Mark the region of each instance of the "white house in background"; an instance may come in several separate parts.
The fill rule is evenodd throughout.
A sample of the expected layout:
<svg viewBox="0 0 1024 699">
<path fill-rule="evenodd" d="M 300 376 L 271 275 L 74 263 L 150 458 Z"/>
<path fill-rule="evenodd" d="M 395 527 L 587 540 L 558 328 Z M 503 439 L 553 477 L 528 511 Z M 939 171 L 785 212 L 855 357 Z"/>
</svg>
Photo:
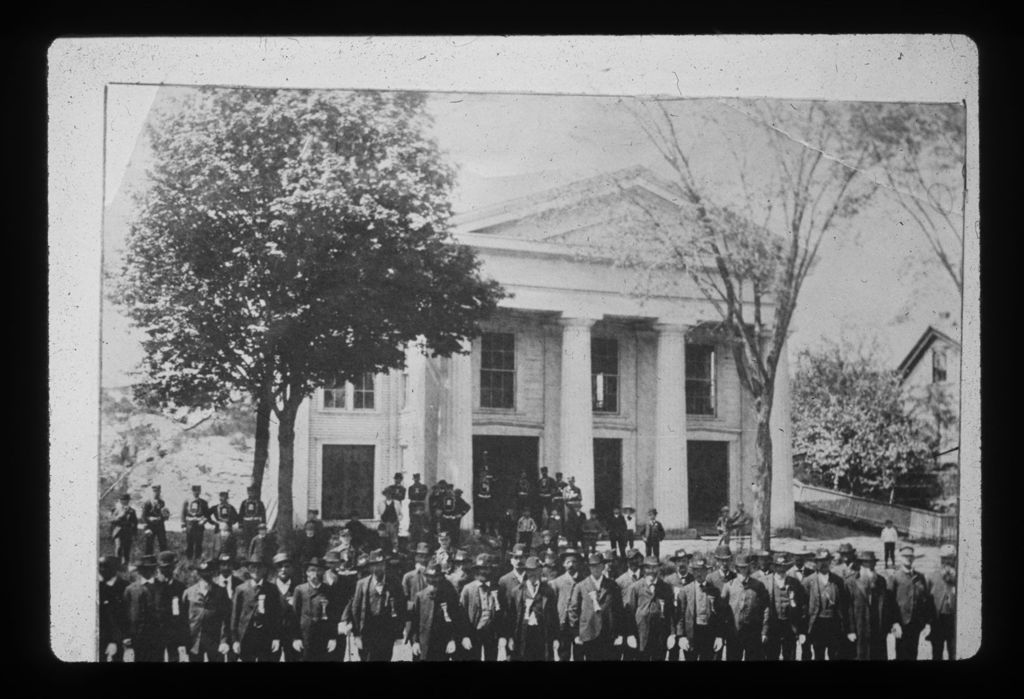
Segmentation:
<svg viewBox="0 0 1024 699">
<path fill-rule="evenodd" d="M 945 395 L 954 415 L 953 423 L 945 426 L 938 422 L 937 427 L 940 436 L 937 463 L 943 465 L 959 464 L 959 417 L 961 344 L 955 337 L 960 333 L 954 325 L 944 331 L 929 325 L 897 368 L 904 387 L 909 396 L 921 397 L 938 390 Z M 943 319 L 948 319 L 949 314 L 944 314 Z"/>
<path fill-rule="evenodd" d="M 365 377 L 359 383 L 321 389 L 301 407 L 296 426 L 294 492 L 296 524 L 314 507 L 328 523 L 354 513 L 365 520 L 375 519 L 381 492 L 398 472 L 420 474 L 429 486 L 441 478 L 462 489 L 469 503 L 484 463 L 495 478 L 497 500 L 510 501 L 512 484 L 524 470 L 535 480 L 541 467 L 576 478 L 586 508 L 634 505 L 641 515 L 654 506 L 668 529 L 712 524 L 721 506 L 752 502 L 750 469 L 755 457 L 755 419 L 749 395 L 741 385 L 731 352 L 701 331 L 719 317 L 697 288 L 680 283 L 675 293 L 642 298 L 629 292 L 636 289 L 635 273 L 579 252 L 590 241 L 625 234 L 624 212 L 639 200 L 655 206 L 673 206 L 669 189 L 647 170 L 630 168 L 460 215 L 454 220 L 456 241 L 471 246 L 481 258 L 484 275 L 498 280 L 510 294 L 465 355 L 431 360 L 410 346 L 406 371 Z M 772 521 L 777 528 L 794 525 L 790 439 L 788 361 L 783 351 L 776 388 L 773 433 Z"/>
</svg>

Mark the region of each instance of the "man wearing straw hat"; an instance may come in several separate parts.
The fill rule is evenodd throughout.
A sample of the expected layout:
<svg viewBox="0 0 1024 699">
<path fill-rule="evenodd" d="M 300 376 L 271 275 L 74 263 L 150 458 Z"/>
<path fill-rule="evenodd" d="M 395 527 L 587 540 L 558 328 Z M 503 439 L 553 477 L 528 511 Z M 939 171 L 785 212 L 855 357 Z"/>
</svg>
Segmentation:
<svg viewBox="0 0 1024 699">
<path fill-rule="evenodd" d="M 674 589 L 661 576 L 661 563 L 657 557 L 649 556 L 643 559 L 643 574 L 641 578 L 629 586 L 624 598 L 626 646 L 634 652 L 627 655 L 641 661 L 664 661 L 670 636 L 674 647 L 676 639 L 672 633 L 674 613 Z"/>
<path fill-rule="evenodd" d="M 395 641 L 402 636 L 402 630 L 406 618 L 407 606 L 401 582 L 395 577 L 389 574 L 387 564 L 382 551 L 378 549 L 370 553 L 364 562 L 370 573 L 358 580 L 352 600 L 344 611 L 341 630 L 352 635 L 352 647 L 358 650 L 361 660 L 371 662 L 386 662 L 392 660 Z"/>
<path fill-rule="evenodd" d="M 532 555 L 525 562 L 526 581 L 513 594 L 510 599 L 507 617 L 508 636 L 507 643 L 510 659 L 514 661 L 549 661 L 553 659 L 553 644 L 558 632 L 557 596 L 553 589 L 541 580 L 541 561 Z"/>
<path fill-rule="evenodd" d="M 707 580 L 708 568 L 707 562 L 703 555 L 697 554 L 690 560 L 689 567 L 693 574 L 693 579 L 677 590 L 674 597 L 676 626 L 674 631 L 678 645 L 684 655 L 686 661 L 709 661 L 718 659 L 723 647 L 724 624 L 726 620 L 718 589 Z"/>
<path fill-rule="evenodd" d="M 887 593 L 885 579 L 876 572 L 877 559 L 873 551 L 865 551 L 857 554 L 859 565 L 856 575 L 846 578 L 846 584 L 850 600 L 850 629 L 856 636 L 853 642 L 853 658 L 859 660 L 887 660 L 887 636 L 891 623 L 892 612 Z"/>
<path fill-rule="evenodd" d="M 956 653 L 955 623 L 957 574 L 956 567 L 957 554 L 955 546 L 947 544 L 940 548 L 941 567 L 930 575 L 926 580 L 929 592 L 932 596 L 934 615 L 928 640 L 932 646 L 932 660 L 943 660 L 943 650 L 947 650 L 949 659 L 955 659 Z"/>
<path fill-rule="evenodd" d="M 764 648 L 766 660 L 781 660 L 796 660 L 796 645 L 806 640 L 802 631 L 806 604 L 806 593 L 800 581 L 787 574 L 792 562 L 787 554 L 779 552 L 772 557 L 770 574 L 761 576 L 760 580 L 765 587 L 770 601 L 769 628 Z"/>
<path fill-rule="evenodd" d="M 231 633 L 233 651 L 242 662 L 271 662 L 277 659 L 282 639 L 286 637 L 282 616 L 282 603 L 277 585 L 268 579 L 268 567 L 262 558 L 254 557 L 247 562 L 250 578 L 237 587 L 232 600 Z"/>
<path fill-rule="evenodd" d="M 451 660 L 460 644 L 465 652 L 472 649 L 464 613 L 453 587 L 447 583 L 443 569 L 435 562 L 431 562 L 426 568 L 427 587 L 416 595 L 408 623 L 408 638 L 412 641 L 413 657 L 432 662 Z"/>
<path fill-rule="evenodd" d="M 464 654 L 467 660 L 481 660 L 481 653 L 484 661 L 497 661 L 504 611 L 500 606 L 498 591 L 493 579 L 494 569 L 489 554 L 481 553 L 476 556 L 471 569 L 475 579 L 462 588 L 460 596 L 460 604 L 465 611 L 472 648 Z"/>
<path fill-rule="evenodd" d="M 895 620 L 892 626 L 892 631 L 896 639 L 896 660 L 916 660 L 918 655 L 919 638 L 922 631 L 932 622 L 932 599 L 927 588 L 927 583 L 923 575 L 914 569 L 914 560 L 918 557 L 913 547 L 905 544 L 899 551 L 899 566 L 889 579 L 889 592 L 894 605 Z"/>
</svg>

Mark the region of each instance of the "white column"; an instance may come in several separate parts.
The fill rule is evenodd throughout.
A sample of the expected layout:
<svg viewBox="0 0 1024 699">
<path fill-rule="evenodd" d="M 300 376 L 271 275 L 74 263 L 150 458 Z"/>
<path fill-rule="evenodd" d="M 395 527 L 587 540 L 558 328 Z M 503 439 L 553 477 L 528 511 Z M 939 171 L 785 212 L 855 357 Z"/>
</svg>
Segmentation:
<svg viewBox="0 0 1024 699">
<path fill-rule="evenodd" d="M 772 445 L 772 465 L 771 520 L 772 528 L 793 527 L 795 522 L 793 487 L 792 442 L 789 365 L 788 360 L 788 344 L 784 344 L 778 363 L 775 381 L 773 405 L 770 422 Z"/>
<path fill-rule="evenodd" d="M 656 438 L 654 479 L 654 501 L 659 517 L 666 529 L 683 529 L 689 527 L 688 506 L 685 377 L 685 326 L 672 324 L 657 324 L 657 347 Z"/>
<path fill-rule="evenodd" d="M 443 479 L 463 490 L 463 498 L 471 503 L 473 490 L 472 475 L 472 433 L 473 389 L 471 356 L 467 354 L 455 354 L 447 360 L 447 378 L 441 412 L 439 448 L 438 479 Z M 464 526 L 471 527 L 473 515 L 471 511 L 468 521 L 463 521 Z M 463 346 L 469 350 L 469 342 Z"/>
<path fill-rule="evenodd" d="M 581 491 L 583 510 L 587 511 L 594 507 L 594 486 L 593 425 L 591 386 L 591 328 L 595 321 L 587 318 L 563 318 L 559 321 L 562 328 L 562 348 L 560 374 L 560 411 L 559 438 L 560 469 L 567 480 L 572 475 Z"/>
</svg>

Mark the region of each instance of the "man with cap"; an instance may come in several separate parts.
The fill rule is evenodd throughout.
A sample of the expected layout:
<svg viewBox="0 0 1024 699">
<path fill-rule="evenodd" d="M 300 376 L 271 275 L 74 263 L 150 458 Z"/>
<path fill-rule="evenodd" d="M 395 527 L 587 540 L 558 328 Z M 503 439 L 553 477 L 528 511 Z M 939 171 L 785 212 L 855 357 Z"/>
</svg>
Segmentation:
<svg viewBox="0 0 1024 699">
<path fill-rule="evenodd" d="M 558 634 L 557 596 L 554 590 L 541 580 L 541 561 L 532 555 L 524 563 L 525 581 L 512 595 L 509 601 L 507 650 L 511 661 L 553 661 L 553 644 Z"/>
<path fill-rule="evenodd" d="M 661 578 L 661 562 L 654 555 L 643 558 L 643 576 L 628 587 L 624 598 L 626 645 L 625 659 L 647 661 L 664 661 L 670 636 L 671 645 L 675 646 L 675 638 L 673 634 L 674 606 L 674 592 L 672 587 Z"/>
<path fill-rule="evenodd" d="M 583 660 L 614 660 L 615 648 L 622 643 L 622 629 L 624 618 L 620 588 L 605 575 L 605 561 L 601 555 L 595 553 L 588 556 L 589 575 L 576 585 L 573 590 L 568 611 L 569 626 L 576 630 L 576 640 L 581 647 L 580 652 Z"/>
<path fill-rule="evenodd" d="M 715 568 L 707 577 L 708 582 L 713 585 L 721 592 L 725 584 L 732 580 L 735 576 L 732 566 L 733 555 L 731 550 L 728 546 L 723 544 L 716 547 L 714 552 Z"/>
<path fill-rule="evenodd" d="M 296 625 L 295 611 L 293 605 L 294 591 L 297 585 L 292 561 L 288 554 L 282 551 L 273 556 L 272 563 L 275 572 L 272 584 L 278 589 L 281 613 L 280 617 L 282 633 L 280 647 L 281 656 L 285 662 L 293 662 L 299 660 L 299 655 L 292 646 L 291 634 Z"/>
<path fill-rule="evenodd" d="M 458 549 L 455 553 L 452 559 L 454 567 L 453 571 L 446 576 L 449 583 L 453 586 L 457 593 L 461 593 L 462 589 L 473 579 L 470 569 L 474 561 L 466 549 Z"/>
<path fill-rule="evenodd" d="M 452 524 L 452 537 L 454 545 L 458 546 L 461 538 L 463 525 L 462 524 L 464 517 L 473 509 L 463 496 L 463 491 L 456 487 L 453 491 L 453 496 L 455 501 L 454 508 L 454 520 Z"/>
<path fill-rule="evenodd" d="M 513 569 L 500 577 L 498 581 L 498 595 L 500 607 L 504 609 L 508 608 L 512 596 L 525 580 L 525 563 L 527 556 L 527 550 L 525 546 L 517 543 L 511 550 L 510 561 Z"/>
<path fill-rule="evenodd" d="M 946 544 L 940 547 L 940 568 L 929 575 L 926 579 L 927 588 L 932 598 L 932 606 L 933 614 L 930 634 L 928 638 L 932 646 L 932 660 L 942 660 L 944 649 L 948 652 L 948 660 L 956 659 L 956 649 L 955 626 L 957 574 L 956 566 L 957 558 L 956 548 L 951 544 Z"/>
<path fill-rule="evenodd" d="M 853 646 L 852 659 L 863 660 L 887 660 L 887 636 L 892 624 L 892 612 L 885 579 L 875 571 L 877 560 L 873 551 L 858 553 L 859 566 L 856 574 L 845 579 L 847 590 L 850 600 L 850 629 L 856 636 Z"/>
<path fill-rule="evenodd" d="M 111 511 L 111 536 L 114 546 L 114 554 L 126 569 L 131 559 L 132 545 L 138 529 L 138 518 L 134 508 L 130 506 L 130 497 L 129 493 L 123 493 Z"/>
<path fill-rule="evenodd" d="M 481 652 L 485 661 L 497 661 L 499 644 L 504 628 L 504 610 L 500 605 L 497 587 L 494 581 L 494 568 L 487 553 L 477 554 L 472 566 L 474 579 L 463 586 L 460 592 L 460 604 L 466 615 L 469 636 L 472 646 L 465 654 L 464 659 L 477 661 L 481 660 Z"/>
<path fill-rule="evenodd" d="M 98 626 L 99 658 L 101 662 L 121 662 L 123 655 L 123 641 L 126 636 L 127 619 L 125 603 L 125 591 L 128 586 L 127 581 L 119 575 L 120 561 L 116 556 L 105 555 L 99 558 L 98 566 L 99 576 L 99 595 Z"/>
<path fill-rule="evenodd" d="M 186 648 L 189 662 L 218 662 L 226 658 L 229 648 L 229 634 L 231 603 L 223 588 L 212 583 L 215 567 L 211 561 L 203 560 L 195 567 L 200 580 L 185 590 L 183 597 L 183 616 L 188 620 L 189 636 Z"/>
<path fill-rule="evenodd" d="M 698 554 L 688 563 L 694 578 L 677 590 L 674 596 L 677 646 L 681 649 L 686 661 L 709 661 L 719 659 L 723 646 L 723 639 L 727 617 L 721 601 L 719 589 L 708 581 L 708 564 L 703 555 Z"/>
<path fill-rule="evenodd" d="M 266 509 L 264 503 L 259 499 L 257 488 L 251 484 L 247 489 L 247 498 L 240 503 L 239 512 L 243 541 L 243 545 L 248 546 L 253 537 L 257 535 L 260 525 L 266 525 Z"/>
<path fill-rule="evenodd" d="M 640 538 L 644 541 L 646 549 L 645 555 L 660 558 L 660 543 L 665 537 L 665 530 L 661 522 L 657 520 L 658 511 L 652 507 L 648 512 L 648 520 L 642 527 L 640 531 Z"/>
<path fill-rule="evenodd" d="M 192 498 L 183 502 L 181 517 L 181 526 L 186 538 L 185 556 L 192 561 L 199 558 L 203 555 L 203 539 L 206 525 L 210 517 L 210 510 L 208 502 L 201 497 L 201 486 L 194 484 L 191 488 Z"/>
<path fill-rule="evenodd" d="M 420 473 L 412 474 L 413 482 L 407 489 L 409 519 L 409 539 L 411 543 L 416 544 L 423 540 L 427 533 L 426 521 L 427 517 L 426 502 L 429 491 L 426 485 L 420 482 Z"/>
<path fill-rule="evenodd" d="M 558 512 L 560 520 L 564 521 L 566 515 L 565 510 L 565 498 L 564 491 L 566 484 L 563 479 L 563 475 L 560 471 L 555 473 L 551 504 L 551 512 Z M 550 523 L 547 525 L 550 527 Z"/>
<path fill-rule="evenodd" d="M 375 550 L 368 555 L 365 564 L 370 573 L 357 581 L 352 600 L 343 613 L 343 630 L 351 634 L 353 647 L 358 651 L 361 660 L 371 662 L 391 662 L 396 639 L 401 638 L 408 607 L 403 591 L 403 585 L 389 572 L 386 560 L 381 550 Z"/>
<path fill-rule="evenodd" d="M 560 554 L 563 564 L 563 572 L 551 582 L 551 586 L 556 594 L 559 629 L 558 634 L 558 645 L 557 652 L 559 661 L 568 662 L 574 654 L 576 659 L 580 659 L 579 650 L 574 651 L 576 630 L 570 626 L 569 617 L 569 609 L 573 590 L 578 582 L 582 580 L 578 552 L 572 548 L 567 548 Z"/>
<path fill-rule="evenodd" d="M 411 640 L 414 660 L 435 661 L 445 661 L 455 655 L 457 647 L 461 645 L 464 651 L 470 651 L 472 647 L 464 612 L 454 589 L 445 579 L 444 572 L 439 564 L 432 562 L 426 568 L 427 587 L 419 592 L 414 599 L 408 624 L 407 637 Z"/>
<path fill-rule="evenodd" d="M 229 491 L 219 491 L 219 502 L 210 510 L 210 521 L 219 528 L 221 523 L 227 523 L 229 530 L 233 531 L 240 518 L 236 509 L 229 501 Z"/>
<path fill-rule="evenodd" d="M 399 511 L 400 504 L 393 498 L 393 486 L 389 486 L 382 491 L 383 500 L 378 504 L 378 516 L 380 524 L 380 532 L 385 553 L 396 551 L 398 546 L 399 522 L 400 518 Z"/>
<path fill-rule="evenodd" d="M 475 522 L 480 528 L 482 532 L 490 534 L 496 533 L 494 510 L 495 506 L 494 495 L 490 478 L 480 478 L 474 497 L 475 499 L 476 511 Z"/>
<path fill-rule="evenodd" d="M 161 485 L 152 485 L 152 497 L 143 504 L 142 511 L 142 520 L 145 526 L 145 537 L 144 548 L 146 554 L 154 554 L 154 543 L 157 551 L 167 550 L 167 541 L 165 524 L 170 514 L 165 501 L 161 498 Z"/>
<path fill-rule="evenodd" d="M 829 660 L 837 660 L 840 656 L 842 639 L 853 641 L 849 620 L 849 597 L 843 579 L 831 572 L 832 555 L 827 549 L 821 548 L 816 553 L 814 558 L 818 571 L 802 580 L 802 584 L 807 594 L 807 640 L 811 644 L 814 660 L 825 660 L 826 652 Z"/>
<path fill-rule="evenodd" d="M 288 637 L 288 630 L 284 628 L 283 605 L 277 584 L 268 580 L 268 567 L 261 558 L 253 558 L 246 562 L 251 577 L 235 589 L 232 601 L 231 627 L 232 651 L 243 662 L 271 662 L 277 659 L 282 640 Z"/>
<path fill-rule="evenodd" d="M 183 598 L 186 587 L 175 575 L 175 570 L 178 560 L 176 554 L 170 551 L 163 551 L 157 557 L 158 563 L 157 572 L 152 584 L 158 621 L 161 647 L 167 654 L 167 662 L 174 663 L 185 659 L 185 648 L 188 637 L 188 623 L 183 610 Z"/>
<path fill-rule="evenodd" d="M 726 660 L 731 661 L 764 659 L 764 647 L 768 638 L 771 601 L 762 582 L 751 576 L 752 558 L 743 552 L 736 556 L 735 563 L 736 576 L 723 585 L 722 599 L 729 623 L 726 634 Z"/>
<path fill-rule="evenodd" d="M 688 571 L 689 561 L 691 557 L 684 549 L 677 549 L 668 560 L 675 566 L 675 571 L 666 576 L 664 579 L 672 588 L 674 593 L 674 600 L 681 588 L 693 580 L 693 575 Z M 668 650 L 668 660 L 673 662 L 679 660 L 680 650 L 679 644 L 671 641 L 670 640 Z"/>
<path fill-rule="evenodd" d="M 767 592 L 770 603 L 769 629 L 764 646 L 764 655 L 766 660 L 775 661 L 780 659 L 789 661 L 796 659 L 796 648 L 798 643 L 803 643 L 806 639 L 803 633 L 804 616 L 806 605 L 806 592 L 800 581 L 788 574 L 791 564 L 790 556 L 781 552 L 772 556 L 770 573 L 759 578 Z"/>
<path fill-rule="evenodd" d="M 390 497 L 396 504 L 397 513 L 400 521 L 404 519 L 404 505 L 407 492 L 403 482 L 404 478 L 402 472 L 394 473 L 393 479 L 393 483 L 385 488 L 385 497 Z"/>
<path fill-rule="evenodd" d="M 123 648 L 132 650 L 134 662 L 162 662 L 164 658 L 164 639 L 158 605 L 158 594 L 155 589 L 154 577 L 157 567 L 157 557 L 146 553 L 136 563 L 137 580 L 126 587 L 124 596 L 127 624 L 124 630 Z"/>
<path fill-rule="evenodd" d="M 891 628 L 896 640 L 896 660 L 916 660 L 918 656 L 918 649 L 921 632 L 932 622 L 932 597 L 928 590 L 927 582 L 922 574 L 914 569 L 915 552 L 913 546 L 905 545 L 899 549 L 898 569 L 890 576 L 888 583 L 890 598 L 894 606 L 895 620 Z"/>
<path fill-rule="evenodd" d="M 540 475 L 537 485 L 537 497 L 539 508 L 539 513 L 540 521 L 546 525 L 547 520 L 552 508 L 552 501 L 555 489 L 555 480 L 549 476 L 547 467 L 540 467 Z"/>
<path fill-rule="evenodd" d="M 612 549 L 617 549 L 620 556 L 627 557 L 626 532 L 626 521 L 619 507 L 614 507 L 611 516 L 607 522 L 610 544 Z"/>
<path fill-rule="evenodd" d="M 328 564 L 321 558 L 313 558 L 305 563 L 306 581 L 295 588 L 292 605 L 295 611 L 295 620 L 291 635 L 293 648 L 304 662 L 319 662 L 331 660 L 338 644 L 339 626 L 342 610 L 338 606 L 330 587 L 323 579 Z"/>
</svg>

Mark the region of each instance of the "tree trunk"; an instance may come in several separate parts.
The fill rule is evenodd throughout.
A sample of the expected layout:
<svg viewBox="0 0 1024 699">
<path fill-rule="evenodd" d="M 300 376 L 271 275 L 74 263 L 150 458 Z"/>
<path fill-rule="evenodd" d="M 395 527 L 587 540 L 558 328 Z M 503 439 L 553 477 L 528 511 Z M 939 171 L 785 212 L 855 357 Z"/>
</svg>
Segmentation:
<svg viewBox="0 0 1024 699">
<path fill-rule="evenodd" d="M 295 420 L 298 407 L 286 406 L 279 414 L 278 443 L 279 451 L 278 492 L 278 512 L 276 524 L 276 530 L 279 542 L 291 542 L 293 527 L 293 507 L 292 492 L 294 465 Z"/>
<path fill-rule="evenodd" d="M 269 456 L 270 426 L 270 420 L 272 412 L 271 400 L 264 396 L 257 398 L 254 454 L 252 474 L 252 485 L 256 490 L 257 499 L 262 499 L 262 484 Z"/>
<path fill-rule="evenodd" d="M 771 402 L 763 398 L 756 402 L 757 422 L 755 448 L 755 462 L 752 487 L 753 495 L 751 545 L 770 552 L 771 539 L 771 496 L 772 474 L 772 439 L 770 421 L 772 407 Z"/>
</svg>

